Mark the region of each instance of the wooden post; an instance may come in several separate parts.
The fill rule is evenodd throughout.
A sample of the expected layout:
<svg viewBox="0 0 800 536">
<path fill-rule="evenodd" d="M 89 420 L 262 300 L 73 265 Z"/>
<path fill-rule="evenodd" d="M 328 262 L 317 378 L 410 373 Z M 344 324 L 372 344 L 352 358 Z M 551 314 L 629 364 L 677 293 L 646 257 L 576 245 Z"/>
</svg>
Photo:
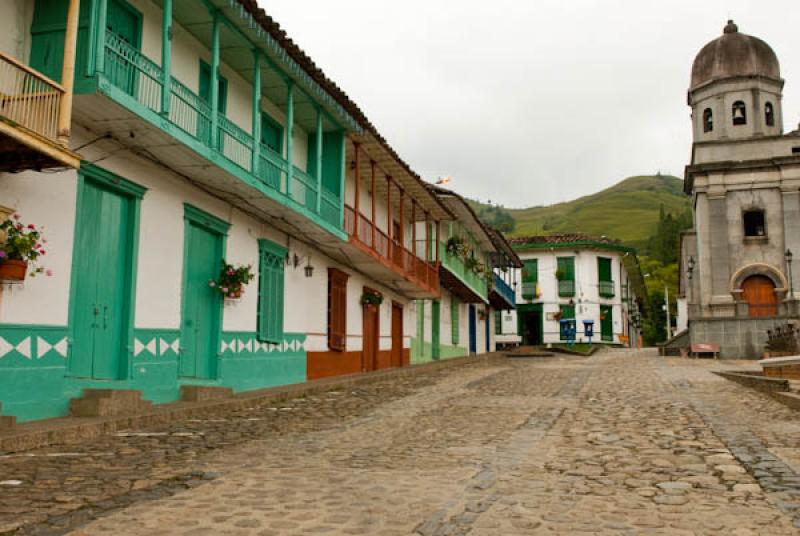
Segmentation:
<svg viewBox="0 0 800 536">
<path fill-rule="evenodd" d="M 399 233 L 398 240 L 400 245 L 401 255 L 402 260 L 402 253 L 405 246 L 405 231 L 404 227 L 405 223 L 404 218 L 404 192 L 402 188 L 398 184 L 399 194 Z"/>
<path fill-rule="evenodd" d="M 77 38 L 80 7 L 80 0 L 71 0 L 68 7 L 61 84 L 64 89 L 59 105 L 59 111 L 57 133 L 58 142 L 62 145 L 67 146 L 71 130 L 71 121 L 75 71 Z"/>
<path fill-rule="evenodd" d="M 252 156 L 251 167 L 251 171 L 255 176 L 259 176 L 260 158 L 261 132 L 261 110 L 260 106 L 261 98 L 261 55 L 258 49 L 253 49 L 254 61 L 254 67 L 252 87 L 252 143 L 251 150 Z"/>
<path fill-rule="evenodd" d="M 391 199 L 392 180 L 390 175 L 386 175 L 387 183 L 387 234 L 389 243 L 388 246 L 388 257 L 391 261 L 393 257 L 394 247 L 392 242 L 393 240 L 393 219 Z"/>
<path fill-rule="evenodd" d="M 287 81 L 287 98 L 286 121 L 286 127 L 285 131 L 286 141 L 286 152 L 287 172 L 285 188 L 285 193 L 288 195 L 290 191 L 290 184 L 293 171 L 293 126 L 294 118 L 293 95 L 293 82 L 290 80 Z"/>
<path fill-rule="evenodd" d="M 322 175 L 323 149 L 323 124 L 322 111 L 320 107 L 316 107 L 316 152 L 315 156 L 316 168 L 316 185 L 317 189 L 316 206 L 316 213 L 319 214 L 321 210 Z"/>
<path fill-rule="evenodd" d="M 96 37 L 95 49 L 96 61 L 96 72 L 103 73 L 105 72 L 105 43 L 107 23 L 107 0 L 98 0 L 97 6 Z"/>
<path fill-rule="evenodd" d="M 425 253 L 424 260 L 429 263 L 431 259 L 431 225 L 429 221 L 429 214 L 426 210 L 425 215 Z"/>
<path fill-rule="evenodd" d="M 161 62 L 161 114 L 165 116 L 169 115 L 171 93 L 170 89 L 171 85 L 171 51 L 172 29 L 172 0 L 163 0 L 162 9 L 162 39 Z"/>
<path fill-rule="evenodd" d="M 412 227 L 412 245 L 411 250 L 415 257 L 416 255 L 416 225 L 417 221 L 416 214 L 416 200 L 412 197 L 412 215 L 411 219 Z"/>
<path fill-rule="evenodd" d="M 355 223 L 356 227 L 356 233 L 358 236 L 358 220 L 360 212 L 360 169 L 359 146 L 358 142 L 354 142 L 354 159 L 355 163 L 354 182 L 354 209 L 356 221 Z"/>
<path fill-rule="evenodd" d="M 439 252 L 440 246 L 440 227 L 441 221 L 435 221 L 435 262 L 438 264 L 440 260 L 440 256 Z"/>
<path fill-rule="evenodd" d="M 211 137 L 210 139 L 212 148 L 219 149 L 219 130 L 218 126 L 219 122 L 218 112 L 219 106 L 219 76 L 220 48 L 220 17 L 218 12 L 214 11 L 212 15 L 213 19 L 211 42 L 211 64 L 210 68 L 211 72 L 210 83 L 211 109 Z"/>
<path fill-rule="evenodd" d="M 371 161 L 371 211 L 372 233 L 372 245 L 373 249 L 377 249 L 375 240 L 376 238 L 376 230 L 377 226 L 376 217 L 376 166 L 374 161 Z"/>
</svg>

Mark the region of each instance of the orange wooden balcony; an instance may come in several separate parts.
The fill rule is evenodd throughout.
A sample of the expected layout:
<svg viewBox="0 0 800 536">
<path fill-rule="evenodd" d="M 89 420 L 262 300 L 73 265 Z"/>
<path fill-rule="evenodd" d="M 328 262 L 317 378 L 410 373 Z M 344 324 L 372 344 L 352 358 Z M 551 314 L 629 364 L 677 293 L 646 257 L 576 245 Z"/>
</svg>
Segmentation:
<svg viewBox="0 0 800 536">
<path fill-rule="evenodd" d="M 65 92 L 62 86 L 10 56 L 0 52 L 0 171 L 15 172 L 30 169 L 36 170 L 63 167 L 78 167 L 80 162 L 78 156 L 67 148 L 65 139 L 59 140 L 58 124 Z"/>
<path fill-rule="evenodd" d="M 353 208 L 346 205 L 344 211 L 344 223 L 349 242 L 361 255 L 361 259 L 353 259 L 355 265 L 362 271 L 388 286 L 395 288 L 410 298 L 421 299 L 436 298 L 440 296 L 440 287 L 438 265 L 421 258 L 405 247 L 393 240 L 362 214 L 357 215 Z"/>
</svg>

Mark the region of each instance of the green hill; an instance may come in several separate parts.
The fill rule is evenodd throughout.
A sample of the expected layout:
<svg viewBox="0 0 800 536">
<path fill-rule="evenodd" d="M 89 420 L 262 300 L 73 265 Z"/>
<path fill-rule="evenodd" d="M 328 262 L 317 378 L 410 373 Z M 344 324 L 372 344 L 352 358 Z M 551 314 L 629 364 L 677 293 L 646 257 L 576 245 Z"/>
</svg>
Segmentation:
<svg viewBox="0 0 800 536">
<path fill-rule="evenodd" d="M 630 177 L 607 189 L 572 201 L 546 206 L 506 210 L 516 222 L 515 230 L 508 235 L 512 236 L 574 232 L 606 236 L 620 240 L 626 244 L 642 249 L 654 233 L 658 222 L 660 207 L 676 216 L 690 208 L 690 197 L 683 194 L 683 181 L 677 177 L 664 175 Z M 481 216 L 492 210 L 488 205 L 477 203 L 473 205 Z"/>
</svg>

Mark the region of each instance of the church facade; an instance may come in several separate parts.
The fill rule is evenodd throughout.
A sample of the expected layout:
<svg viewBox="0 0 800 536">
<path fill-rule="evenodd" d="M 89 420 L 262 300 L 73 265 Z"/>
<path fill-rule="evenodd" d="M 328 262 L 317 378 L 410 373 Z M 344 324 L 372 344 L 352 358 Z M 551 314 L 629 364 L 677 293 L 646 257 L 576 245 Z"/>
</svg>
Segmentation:
<svg viewBox="0 0 800 536">
<path fill-rule="evenodd" d="M 776 54 L 765 41 L 740 32 L 733 22 L 729 20 L 722 35 L 705 46 L 696 57 L 692 69 L 688 103 L 692 110 L 693 138 L 691 162 L 685 169 L 685 192 L 693 197 L 694 228 L 683 234 L 681 242 L 680 275 L 681 296 L 679 326 L 688 324 L 690 343 L 720 344 L 722 358 L 757 358 L 763 354 L 768 330 L 798 318 L 796 295 L 798 276 L 792 273 L 792 256 L 800 251 L 800 131 L 784 133 L 782 113 L 782 91 L 784 84 Z"/>
</svg>

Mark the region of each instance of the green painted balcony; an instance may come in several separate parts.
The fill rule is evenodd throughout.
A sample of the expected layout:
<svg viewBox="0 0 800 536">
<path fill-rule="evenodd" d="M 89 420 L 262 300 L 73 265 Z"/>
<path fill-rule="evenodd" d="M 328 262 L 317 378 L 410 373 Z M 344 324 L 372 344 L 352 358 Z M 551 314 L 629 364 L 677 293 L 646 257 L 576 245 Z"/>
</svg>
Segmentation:
<svg viewBox="0 0 800 536">
<path fill-rule="evenodd" d="M 440 269 L 440 276 L 441 284 L 459 297 L 462 302 L 469 303 L 488 302 L 488 284 L 485 278 L 467 267 L 461 258 L 447 253 L 445 243 L 439 242 L 439 256 L 441 260 Z"/>
<path fill-rule="evenodd" d="M 575 281 L 568 279 L 563 279 L 558 281 L 558 295 L 561 297 L 575 297 Z"/>
<path fill-rule="evenodd" d="M 598 281 L 599 296 L 605 298 L 613 298 L 615 295 L 615 286 L 614 281 Z"/>
</svg>

